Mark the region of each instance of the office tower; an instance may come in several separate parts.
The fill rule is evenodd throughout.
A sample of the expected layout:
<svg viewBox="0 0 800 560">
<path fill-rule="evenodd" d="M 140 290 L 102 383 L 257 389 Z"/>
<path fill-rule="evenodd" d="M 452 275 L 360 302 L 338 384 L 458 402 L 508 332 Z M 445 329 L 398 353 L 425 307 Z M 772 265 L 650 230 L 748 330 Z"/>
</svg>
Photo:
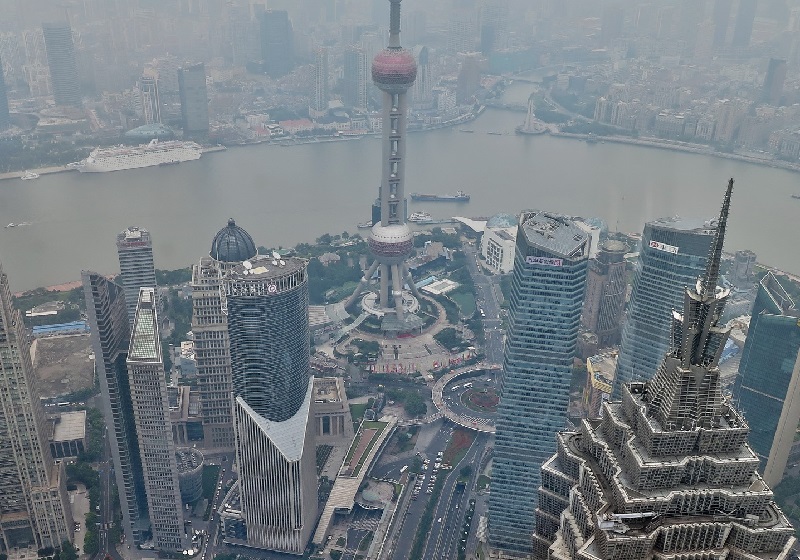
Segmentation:
<svg viewBox="0 0 800 560">
<path fill-rule="evenodd" d="M 771 105 L 779 105 L 782 97 L 784 84 L 787 71 L 787 60 L 771 58 L 769 64 L 763 85 L 762 96 L 762 101 Z"/>
<path fill-rule="evenodd" d="M 409 295 L 404 297 L 403 284 L 407 283 L 416 296 L 416 288 L 406 265 L 405 261 L 413 249 L 413 235 L 405 220 L 405 198 L 404 189 L 407 113 L 407 92 L 415 80 L 417 72 L 416 62 L 412 54 L 400 46 L 400 0 L 389 0 L 390 6 L 389 46 L 376 55 L 372 64 L 372 77 L 375 84 L 383 93 L 382 98 L 382 179 L 379 193 L 380 205 L 380 220 L 373 225 L 368 241 L 371 252 L 375 259 L 352 295 L 346 302 L 345 307 L 353 305 L 376 271 L 380 273 L 379 305 L 384 316 L 382 330 L 408 331 L 421 326 L 419 318 L 406 312 L 406 306 L 414 299 Z"/>
<path fill-rule="evenodd" d="M 732 185 L 730 181 L 706 270 L 693 286 L 685 290 L 684 305 L 672 317 L 672 345 L 653 380 L 625 384 L 621 401 L 605 403 L 603 419 L 582 421 L 578 429 L 557 434 L 558 450 L 543 466 L 534 549 L 538 556 L 556 560 L 600 558 L 604 560 L 657 559 L 789 559 L 795 540 L 793 528 L 774 501 L 773 492 L 757 472 L 758 459 L 747 444 L 748 424 L 722 391 L 718 362 L 730 330 L 717 324 L 730 291 L 716 288 Z"/>
<path fill-rule="evenodd" d="M 622 36 L 624 20 L 624 13 L 620 5 L 610 5 L 603 9 L 601 21 L 601 32 L 600 37 L 602 45 L 608 45 L 614 40 Z"/>
<path fill-rule="evenodd" d="M 713 37 L 713 47 L 722 47 L 725 45 L 733 4 L 733 0 L 715 0 L 713 11 L 714 32 Z"/>
<path fill-rule="evenodd" d="M 417 76 L 412 88 L 411 97 L 413 106 L 422 109 L 429 109 L 433 107 L 434 100 L 433 93 L 433 80 L 429 50 L 427 46 L 418 45 L 413 50 L 417 64 L 418 71 Z"/>
<path fill-rule="evenodd" d="M 227 324 L 227 316 L 223 311 L 221 294 L 222 278 L 227 270 L 256 256 L 257 249 L 250 235 L 230 218 L 226 227 L 222 228 L 214 237 L 209 255 L 203 258 L 192 268 L 192 329 L 203 423 L 204 440 L 206 447 L 234 449 L 234 437 L 232 416 L 230 348 Z"/>
<path fill-rule="evenodd" d="M 310 411 L 312 388 L 309 363 L 310 354 L 307 261 L 296 258 L 282 259 L 276 254 L 271 257 L 257 256 L 229 270 L 224 279 L 224 308 L 227 312 L 234 400 L 233 408 L 241 508 L 241 515 L 246 526 L 246 544 L 252 547 L 296 554 L 303 553 L 316 521 L 317 501 L 314 425 Z"/>
<path fill-rule="evenodd" d="M 315 57 L 314 72 L 314 97 L 310 109 L 311 117 L 320 117 L 327 113 L 329 98 L 329 52 L 327 48 L 323 47 L 318 47 L 314 52 Z"/>
<path fill-rule="evenodd" d="M 143 287 L 140 291 L 127 357 L 127 365 L 135 427 L 142 467 L 154 548 L 162 551 L 181 552 L 187 548 L 184 536 L 183 510 L 178 481 L 178 472 L 170 418 L 156 304 L 155 288 Z"/>
<path fill-rule="evenodd" d="M 124 531 L 127 542 L 137 544 L 144 542 L 148 516 L 145 486 L 137 436 L 126 360 L 130 341 L 130 325 L 127 314 L 126 293 L 122 285 L 111 281 L 97 273 L 85 271 L 81 274 L 92 343 L 100 385 L 104 416 L 107 428 L 116 484 L 118 491 Z"/>
<path fill-rule="evenodd" d="M 158 77 L 151 75 L 145 75 L 140 78 L 139 83 L 139 88 L 141 99 L 143 116 L 146 124 L 161 123 L 161 112 L 160 99 L 158 85 Z"/>
<path fill-rule="evenodd" d="M 456 92 L 457 102 L 461 104 L 467 104 L 472 102 L 474 94 L 480 89 L 481 65 L 480 53 L 462 53 L 458 56 L 461 60 L 460 69 L 457 78 Z"/>
<path fill-rule="evenodd" d="M 0 266 L 0 551 L 7 554 L 16 548 L 25 549 L 29 547 L 35 550 L 47 547 L 60 547 L 63 542 L 73 540 L 73 527 L 70 507 L 65 485 L 66 475 L 62 464 L 54 464 L 47 440 L 49 433 L 36 385 L 30 351 L 30 340 L 19 311 L 14 309 L 7 276 Z"/>
<path fill-rule="evenodd" d="M 734 26 L 731 44 L 734 47 L 749 47 L 757 8 L 757 0 L 739 0 L 737 13 Z"/>
<path fill-rule="evenodd" d="M 509 6 L 507 0 L 486 0 L 480 11 L 480 49 L 483 54 L 487 56 L 492 53 L 499 50 L 505 49 L 508 45 Z"/>
<path fill-rule="evenodd" d="M 343 78 L 343 100 L 345 105 L 365 112 L 367 108 L 368 67 L 366 54 L 363 48 L 357 45 L 349 47 L 344 53 Z"/>
<path fill-rule="evenodd" d="M 203 140 L 207 137 L 209 129 L 208 99 L 205 68 L 203 63 L 178 68 L 178 84 L 181 106 L 181 113 L 184 138 Z"/>
<path fill-rule="evenodd" d="M 42 26 L 48 64 L 50 72 L 53 92 L 56 105 L 81 107 L 82 103 L 76 59 L 71 27 L 68 23 L 46 23 Z"/>
<path fill-rule="evenodd" d="M 596 257 L 589 261 L 586 288 L 586 295 L 582 315 L 582 327 L 597 335 L 600 348 L 618 344 L 621 336 L 621 322 L 624 308 L 627 285 L 626 263 L 624 257 L 628 249 L 627 245 L 620 241 L 609 239 L 602 243 Z"/>
<path fill-rule="evenodd" d="M 530 554 L 539 479 L 539 467 L 555 450 L 554 434 L 565 428 L 571 378 L 584 295 L 590 245 L 590 237 L 573 222 L 564 216 L 538 211 L 531 211 L 521 214 L 516 239 L 516 251 L 509 308 L 510 326 L 505 346 L 503 370 L 500 380 L 501 400 L 498 408 L 489 511 L 489 542 L 492 549 L 511 554 Z"/>
<path fill-rule="evenodd" d="M 266 10 L 261 16 L 261 54 L 264 64 L 264 70 L 269 77 L 278 78 L 283 76 L 294 70 L 294 55 L 292 23 L 289 18 L 288 12 L 281 10 Z"/>
<path fill-rule="evenodd" d="M 642 238 L 642 244 L 634 278 L 632 292 L 623 329 L 615 380 L 613 398 L 620 399 L 623 385 L 633 381 L 649 380 L 655 373 L 663 356 L 669 348 L 671 311 L 682 307 L 682 292 L 685 286 L 691 285 L 704 270 L 710 245 L 716 225 L 713 221 L 673 218 L 663 218 L 646 223 Z"/>
<path fill-rule="evenodd" d="M 466 10 L 459 10 L 458 12 L 454 12 L 448 21 L 448 38 L 447 49 L 452 53 L 472 52 L 475 50 L 477 37 L 477 20 L 474 13 Z"/>
<path fill-rule="evenodd" d="M 0 131 L 5 130 L 11 126 L 7 94 L 3 70 L 2 60 L 0 60 Z"/>
<path fill-rule="evenodd" d="M 50 95 L 52 92 L 50 73 L 47 67 L 47 59 L 42 28 L 23 30 L 22 35 L 26 61 L 23 67 L 25 75 L 25 80 L 28 85 L 32 96 L 37 97 Z"/>
<path fill-rule="evenodd" d="M 754 271 L 753 269 L 757 262 L 757 256 L 753 251 L 747 250 L 739 250 L 734 255 L 734 260 L 732 274 L 731 274 L 733 283 L 738 287 L 743 288 L 751 287 L 754 283 L 752 278 Z"/>
<path fill-rule="evenodd" d="M 750 426 L 748 442 L 760 460 L 760 468 L 768 485 L 775 485 L 782 479 L 791 446 L 800 417 L 800 366 L 798 361 L 800 348 L 800 309 L 770 271 L 760 282 L 733 392 L 734 398 Z"/>
<path fill-rule="evenodd" d="M 155 287 L 156 283 L 153 256 L 152 240 L 148 231 L 135 226 L 131 226 L 117 235 L 117 249 L 120 268 L 121 283 L 124 287 L 129 323 L 133 324 L 141 287 Z"/>
</svg>

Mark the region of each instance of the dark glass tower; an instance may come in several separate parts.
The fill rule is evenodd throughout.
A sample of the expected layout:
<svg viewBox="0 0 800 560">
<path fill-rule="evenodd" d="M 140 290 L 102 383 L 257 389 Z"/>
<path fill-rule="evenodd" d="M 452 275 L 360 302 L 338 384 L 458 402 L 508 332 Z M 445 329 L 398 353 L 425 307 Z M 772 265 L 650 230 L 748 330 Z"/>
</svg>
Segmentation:
<svg viewBox="0 0 800 560">
<path fill-rule="evenodd" d="M 750 44 L 757 7 L 757 0 L 739 0 L 738 9 L 733 32 L 732 43 L 732 47 L 748 47 Z"/>
<path fill-rule="evenodd" d="M 494 453 L 491 496 L 489 502 L 489 535 L 491 549 L 517 554 L 530 554 L 540 466 L 555 450 L 554 434 L 565 428 L 572 368 L 575 355 L 586 281 L 590 238 L 567 217 L 536 211 L 523 213 L 519 220 L 510 305 L 510 326 L 506 343 Z"/>
<path fill-rule="evenodd" d="M 10 127 L 11 123 L 10 121 L 8 101 L 6 87 L 2 69 L 2 60 L 0 60 L 0 131 L 4 130 Z"/>
<path fill-rule="evenodd" d="M 646 224 L 643 232 L 641 249 L 634 280 L 632 293 L 623 330 L 618 362 L 614 383 L 614 399 L 620 398 L 622 385 L 635 380 L 648 380 L 653 376 L 669 346 L 671 310 L 682 307 L 683 290 L 703 272 L 715 227 L 715 222 L 693 219 L 663 218 Z"/>
<path fill-rule="evenodd" d="M 82 105 L 78 71 L 71 27 L 68 23 L 46 23 L 42 26 L 46 49 L 47 59 L 51 77 L 54 98 L 57 105 L 62 105 L 79 107 Z"/>
<path fill-rule="evenodd" d="M 267 10 L 261 16 L 261 51 L 265 73 L 274 78 L 279 78 L 291 72 L 294 68 L 293 28 L 287 11 L 280 10 Z"/>
<path fill-rule="evenodd" d="M 123 529 L 129 542 L 141 544 L 144 540 L 148 517 L 146 492 L 135 423 L 127 365 L 127 358 L 131 332 L 127 314 L 125 292 L 123 287 L 97 273 L 84 271 L 82 277 L 88 319 L 99 378 L 105 418 L 108 427 L 109 441 L 123 519 Z"/>
<path fill-rule="evenodd" d="M 182 125 L 185 138 L 203 140 L 208 136 L 209 126 L 208 99 L 205 68 L 203 63 L 178 68 L 178 81 L 181 106 Z"/>
<path fill-rule="evenodd" d="M 800 349 L 800 312 L 791 298 L 770 271 L 760 282 L 734 388 L 734 398 L 744 414 L 751 429 L 748 440 L 760 460 L 765 479 L 770 484 L 777 484 L 782 478 L 797 425 L 797 414 L 792 412 L 795 397 L 793 385 L 797 382 L 797 362 Z M 788 415 L 789 422 L 782 421 L 783 415 Z"/>
<path fill-rule="evenodd" d="M 233 407 L 235 442 L 239 476 L 240 516 L 246 528 L 246 537 L 238 543 L 257 548 L 299 554 L 303 553 L 316 520 L 317 494 L 313 416 L 310 412 L 312 387 L 309 364 L 310 350 L 307 261 L 296 258 L 283 259 L 274 252 L 272 257 L 257 256 L 230 269 L 224 277 L 223 313 L 227 314 L 234 402 Z"/>
</svg>

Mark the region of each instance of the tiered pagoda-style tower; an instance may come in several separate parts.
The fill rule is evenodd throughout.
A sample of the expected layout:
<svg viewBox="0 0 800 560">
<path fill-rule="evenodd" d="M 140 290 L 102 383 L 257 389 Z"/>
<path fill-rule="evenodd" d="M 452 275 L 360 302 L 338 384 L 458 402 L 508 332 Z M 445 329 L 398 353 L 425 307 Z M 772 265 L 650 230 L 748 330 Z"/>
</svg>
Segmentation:
<svg viewBox="0 0 800 560">
<path fill-rule="evenodd" d="M 721 390 L 718 362 L 730 330 L 718 324 L 730 290 L 716 287 L 733 183 L 730 179 L 705 272 L 694 287 L 686 289 L 683 313 L 673 312 L 671 347 L 652 381 L 627 383 L 622 390 L 622 401 L 604 403 L 602 420 L 583 420 L 578 430 L 557 435 L 558 452 L 542 466 L 534 543 L 536 557 L 560 560 L 705 559 L 747 560 L 788 558 L 795 541 L 794 529 L 774 501 L 773 493 L 757 471 L 760 461 L 747 442 L 749 426 Z"/>
</svg>

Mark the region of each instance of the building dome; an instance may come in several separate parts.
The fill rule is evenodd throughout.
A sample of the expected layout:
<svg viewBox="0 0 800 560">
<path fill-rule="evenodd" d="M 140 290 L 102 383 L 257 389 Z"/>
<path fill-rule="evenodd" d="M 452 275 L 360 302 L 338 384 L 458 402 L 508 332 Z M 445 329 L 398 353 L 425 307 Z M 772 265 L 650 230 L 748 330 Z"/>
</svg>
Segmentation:
<svg viewBox="0 0 800 560">
<path fill-rule="evenodd" d="M 403 49 L 384 49 L 375 56 L 372 65 L 372 78 L 378 88 L 389 93 L 401 93 L 406 91 L 416 79 L 417 69 L 416 61 L 412 53 Z"/>
<path fill-rule="evenodd" d="M 373 226 L 368 242 L 371 251 L 381 263 L 390 264 L 397 264 L 403 261 L 411 252 L 413 248 L 413 234 L 407 224 L 401 224 L 384 226 L 378 223 Z"/>
<path fill-rule="evenodd" d="M 501 213 L 491 217 L 486 224 L 486 228 L 506 228 L 515 227 L 518 225 L 518 221 L 517 217 L 510 214 L 505 213 Z"/>
<path fill-rule="evenodd" d="M 217 233 L 213 240 L 210 255 L 214 259 L 218 261 L 231 263 L 236 262 L 240 262 L 253 258 L 257 253 L 257 249 L 251 236 L 242 228 L 236 225 L 234 219 L 228 219 L 228 225 Z"/>
</svg>

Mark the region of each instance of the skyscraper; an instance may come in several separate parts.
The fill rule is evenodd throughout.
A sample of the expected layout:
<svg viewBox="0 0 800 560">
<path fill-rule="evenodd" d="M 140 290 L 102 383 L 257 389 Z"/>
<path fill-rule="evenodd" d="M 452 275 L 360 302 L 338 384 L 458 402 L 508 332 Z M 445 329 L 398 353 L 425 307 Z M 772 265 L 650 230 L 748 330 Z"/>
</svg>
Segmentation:
<svg viewBox="0 0 800 560">
<path fill-rule="evenodd" d="M 734 47 L 749 47 L 757 8 L 757 0 L 739 0 L 731 44 Z"/>
<path fill-rule="evenodd" d="M 143 116 L 146 124 L 161 123 L 161 108 L 157 76 L 149 75 L 143 75 L 139 81 L 139 88 L 141 99 Z"/>
<path fill-rule="evenodd" d="M 432 108 L 434 102 L 433 91 L 433 80 L 429 49 L 425 46 L 418 45 L 414 49 L 414 53 L 417 63 L 418 70 L 416 79 L 413 85 L 412 94 L 412 104 L 416 107 L 426 109 Z"/>
<path fill-rule="evenodd" d="M 413 248 L 413 235 L 405 220 L 405 197 L 404 190 L 407 116 L 407 92 L 415 80 L 417 72 L 416 62 L 412 54 L 400 46 L 400 0 L 390 0 L 389 46 L 375 56 L 372 66 L 372 77 L 375 84 L 383 93 L 382 132 L 383 150 L 382 179 L 379 193 L 380 205 L 380 221 L 373 225 L 368 242 L 375 259 L 353 294 L 346 302 L 346 308 L 353 304 L 366 287 L 373 274 L 379 269 L 380 285 L 377 305 L 381 308 L 384 318 L 382 330 L 407 331 L 422 325 L 414 316 L 406 313 L 405 306 L 410 299 L 403 297 L 403 284 L 407 283 L 410 289 L 417 295 L 415 286 L 405 262 Z"/>
<path fill-rule="evenodd" d="M 132 226 L 117 235 L 117 250 L 120 267 L 121 283 L 125 289 L 125 296 L 129 321 L 132 325 L 134 319 L 139 296 L 139 290 L 143 287 L 156 287 L 152 241 L 148 231 L 134 226 Z"/>
<path fill-rule="evenodd" d="M 733 0 L 715 0 L 713 11 L 714 30 L 713 39 L 713 47 L 722 47 L 725 45 L 732 11 Z"/>
<path fill-rule="evenodd" d="M 624 327 L 614 385 L 613 397 L 619 400 L 623 384 L 636 380 L 648 380 L 653 376 L 669 346 L 671 311 L 682 307 L 682 291 L 703 272 L 715 227 L 715 222 L 676 218 L 663 218 L 646 224 L 643 232 L 641 249 Z"/>
<path fill-rule="evenodd" d="M 178 480 L 178 472 L 170 418 L 156 304 L 155 291 L 153 287 L 142 287 L 140 293 L 127 358 L 127 365 L 135 427 L 141 460 L 153 542 L 156 549 L 164 551 L 181 552 L 188 547 L 184 537 L 183 510 Z"/>
<path fill-rule="evenodd" d="M 87 315 L 100 385 L 104 416 L 107 426 L 115 479 L 119 497 L 125 536 L 129 543 L 142 544 L 147 528 L 147 501 L 138 440 L 136 432 L 130 384 L 126 360 L 130 341 L 130 324 L 128 320 L 125 288 L 97 273 L 85 271 L 81 275 L 86 303 Z"/>
<path fill-rule="evenodd" d="M 627 245 L 620 241 L 608 240 L 601 244 L 597 257 L 590 260 L 582 318 L 582 326 L 598 336 L 598 343 L 601 348 L 618 344 L 621 334 L 621 320 L 623 315 L 627 285 L 626 263 L 624 257 L 628 249 Z"/>
<path fill-rule="evenodd" d="M 0 131 L 4 130 L 10 127 L 11 123 L 10 121 L 8 100 L 3 70 L 2 60 L 0 60 Z"/>
<path fill-rule="evenodd" d="M 6 554 L 14 549 L 60 547 L 63 541 L 72 541 L 73 535 L 72 517 L 65 485 L 66 477 L 63 464 L 53 462 L 47 440 L 48 436 L 47 423 L 42 409 L 31 360 L 29 337 L 19 311 L 14 309 L 7 277 L 0 266 L 0 551 Z"/>
<path fill-rule="evenodd" d="M 178 68 L 178 86 L 181 104 L 182 125 L 185 138 L 202 140 L 207 137 L 209 129 L 208 99 L 205 68 L 203 63 Z"/>
<path fill-rule="evenodd" d="M 327 112 L 329 99 L 329 50 L 325 47 L 318 47 L 315 51 L 314 78 L 315 82 L 314 95 L 310 109 L 311 117 L 317 117 L 322 116 Z"/>
<path fill-rule="evenodd" d="M 603 419 L 582 421 L 579 429 L 558 434 L 558 452 L 543 465 L 534 547 L 538 557 L 562 560 L 590 559 L 619 560 L 654 558 L 722 558 L 787 560 L 795 543 L 793 527 L 775 503 L 772 491 L 758 473 L 758 459 L 746 443 L 749 426 L 722 391 L 718 362 L 730 330 L 718 324 L 730 291 L 716 288 L 733 183 L 732 179 L 728 186 L 706 269 L 693 287 L 686 289 L 681 313 L 673 313 L 671 347 L 652 380 L 624 385 L 621 401 L 604 403 Z"/>
<path fill-rule="evenodd" d="M 787 60 L 771 58 L 765 78 L 762 91 L 762 101 L 771 105 L 779 106 L 782 96 L 787 70 Z"/>
<path fill-rule="evenodd" d="M 367 108 L 368 67 L 366 54 L 363 48 L 358 45 L 354 45 L 346 49 L 344 56 L 343 79 L 343 100 L 345 105 L 365 112 Z"/>
<path fill-rule="evenodd" d="M 297 258 L 282 259 L 278 254 L 271 257 L 258 256 L 231 269 L 225 276 L 223 309 L 227 310 L 234 402 L 234 418 L 241 512 L 246 529 L 246 544 L 253 547 L 296 554 L 303 553 L 316 521 L 317 497 L 314 426 L 310 412 L 312 387 L 309 364 L 310 353 L 307 262 Z"/>
<path fill-rule="evenodd" d="M 800 386 L 800 368 L 798 362 L 800 347 L 800 309 L 770 271 L 760 282 L 733 392 L 733 396 L 750 426 L 748 442 L 760 460 L 760 468 L 768 485 L 776 485 L 782 478 L 800 415 Z"/>
<path fill-rule="evenodd" d="M 46 23 L 42 25 L 48 64 L 50 71 L 54 98 L 57 105 L 62 105 L 80 107 L 82 104 L 77 65 L 71 27 L 68 23 Z"/>
<path fill-rule="evenodd" d="M 234 439 L 231 393 L 232 389 L 229 335 L 227 325 L 227 314 L 223 312 L 221 294 L 222 278 L 228 270 L 257 255 L 256 247 L 249 234 L 231 219 L 214 237 L 209 255 L 203 258 L 192 268 L 192 329 L 203 423 L 205 445 L 212 448 L 234 448 Z"/>
<path fill-rule="evenodd" d="M 288 13 L 283 10 L 266 10 L 261 16 L 261 54 L 266 74 L 274 78 L 282 77 L 294 69 L 293 29 Z"/>
<path fill-rule="evenodd" d="M 519 222 L 509 311 L 510 325 L 505 347 L 503 372 L 500 380 L 501 398 L 498 409 L 491 492 L 489 503 L 489 540 L 491 548 L 513 554 L 530 554 L 539 479 L 539 467 L 555 450 L 554 434 L 565 427 L 573 361 L 575 354 L 586 280 L 590 239 L 587 234 L 566 217 L 539 211 L 522 213 Z"/>
</svg>

